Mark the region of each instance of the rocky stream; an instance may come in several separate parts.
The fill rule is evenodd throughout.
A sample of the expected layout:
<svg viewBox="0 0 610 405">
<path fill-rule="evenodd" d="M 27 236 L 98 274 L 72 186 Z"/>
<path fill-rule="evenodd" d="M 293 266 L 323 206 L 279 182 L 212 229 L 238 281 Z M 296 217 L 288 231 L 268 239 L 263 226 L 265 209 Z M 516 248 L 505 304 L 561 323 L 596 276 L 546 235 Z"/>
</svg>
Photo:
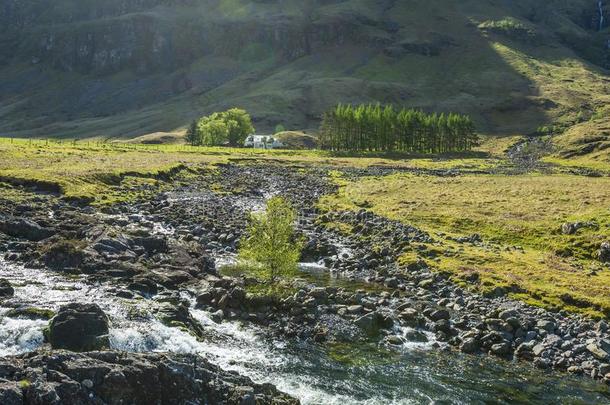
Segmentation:
<svg viewBox="0 0 610 405">
<path fill-rule="evenodd" d="M 607 322 L 590 320 L 563 312 L 553 313 L 505 298 L 505 290 L 490 296 L 476 295 L 450 282 L 446 275 L 433 272 L 423 260 L 399 266 L 396 261 L 402 251 L 434 242 L 434 236 L 410 226 L 385 219 L 366 211 L 318 213 L 313 205 L 322 195 L 336 191 L 323 168 L 228 163 L 213 170 L 198 170 L 150 200 L 98 208 L 68 202 L 53 194 L 35 192 L 27 202 L 15 204 L 3 199 L 0 232 L 0 395 L 0 404 L 78 403 L 82 404 L 123 403 L 337 404 L 478 403 L 610 403 L 610 329 Z M 290 199 L 299 210 L 299 229 L 307 239 L 298 276 L 284 287 L 283 295 L 251 294 L 260 287 L 255 279 L 230 271 L 249 212 L 262 209 L 267 198 L 280 194 Z M 355 231 L 349 235 L 334 230 L 330 223 L 345 223 Z M 373 170 L 344 170 L 347 176 L 378 174 Z M 464 243 L 481 243 L 475 236 L 465 238 Z"/>
</svg>

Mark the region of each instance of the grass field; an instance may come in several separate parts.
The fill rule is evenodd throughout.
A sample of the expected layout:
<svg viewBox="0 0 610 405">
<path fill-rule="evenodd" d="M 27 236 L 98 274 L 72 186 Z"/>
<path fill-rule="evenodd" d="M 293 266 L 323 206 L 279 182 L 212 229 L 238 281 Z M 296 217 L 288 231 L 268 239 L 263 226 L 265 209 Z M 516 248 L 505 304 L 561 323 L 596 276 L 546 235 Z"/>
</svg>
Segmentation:
<svg viewBox="0 0 610 405">
<path fill-rule="evenodd" d="M 365 207 L 378 214 L 416 226 L 428 232 L 438 241 L 427 248 L 434 253 L 434 259 L 426 258 L 437 270 L 450 272 L 456 281 L 469 285 L 463 280 L 470 279 L 475 272 L 480 282 L 474 287 L 486 293 L 498 287 L 506 288 L 512 296 L 546 308 L 566 309 L 598 316 L 610 316 L 610 270 L 597 261 L 596 253 L 603 241 L 610 240 L 610 178 L 591 178 L 567 175 L 467 175 L 447 178 L 399 174 L 385 177 L 370 177 L 355 181 L 338 180 L 342 186 L 338 195 L 325 198 L 320 205 L 326 209 L 358 209 Z M 596 227 L 582 228 L 574 235 L 563 235 L 560 228 L 564 222 L 596 222 Z M 476 234 L 481 235 L 484 243 L 479 245 L 455 242 L 456 238 Z M 408 252 L 403 259 L 407 262 L 416 260 L 416 252 Z"/>
</svg>

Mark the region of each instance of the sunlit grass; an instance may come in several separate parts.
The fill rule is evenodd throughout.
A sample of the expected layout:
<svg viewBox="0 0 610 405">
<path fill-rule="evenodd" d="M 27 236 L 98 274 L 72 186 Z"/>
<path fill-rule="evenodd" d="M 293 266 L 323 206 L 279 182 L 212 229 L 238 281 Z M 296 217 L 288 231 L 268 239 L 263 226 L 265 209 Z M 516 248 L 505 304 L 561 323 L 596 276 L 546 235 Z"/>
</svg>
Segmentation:
<svg viewBox="0 0 610 405">
<path fill-rule="evenodd" d="M 426 258 L 437 270 L 452 273 L 458 281 L 475 272 L 480 276 L 479 289 L 487 292 L 499 286 L 505 287 L 530 303 L 551 308 L 563 308 L 595 315 L 610 315 L 610 271 L 595 260 L 596 251 L 604 240 L 610 240 L 610 178 L 594 178 L 566 175 L 525 175 L 515 176 L 493 175 L 469 175 L 454 177 L 439 177 L 399 174 L 385 177 L 370 177 L 356 181 L 338 180 L 341 187 L 337 195 L 324 198 L 319 205 L 326 210 L 346 209 L 357 210 L 364 207 L 380 215 L 414 225 L 430 233 L 441 244 L 429 247 L 439 253 L 434 259 Z M 599 227 L 579 230 L 575 235 L 565 235 L 559 230 L 563 222 L 594 221 Z M 465 236 L 478 233 L 487 244 L 481 247 L 450 241 L 442 235 L 456 237 Z M 413 252 L 407 252 L 403 259 L 407 262 L 414 260 Z M 581 302 L 580 307 L 573 306 L 570 297 Z"/>
</svg>

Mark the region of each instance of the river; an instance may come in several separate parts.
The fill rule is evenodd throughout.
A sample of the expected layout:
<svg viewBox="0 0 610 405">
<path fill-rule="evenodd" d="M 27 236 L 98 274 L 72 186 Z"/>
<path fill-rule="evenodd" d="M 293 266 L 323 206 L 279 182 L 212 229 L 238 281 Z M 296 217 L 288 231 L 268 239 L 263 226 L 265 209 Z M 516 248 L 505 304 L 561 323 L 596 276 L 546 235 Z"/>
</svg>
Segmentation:
<svg viewBox="0 0 610 405">
<path fill-rule="evenodd" d="M 434 349 L 428 344 L 411 343 L 392 351 L 377 347 L 359 347 L 358 362 L 342 362 L 317 345 L 293 341 L 278 341 L 266 337 L 263 328 L 232 322 L 214 323 L 206 312 L 191 308 L 191 313 L 208 331 L 206 338 L 200 341 L 186 331 L 164 325 L 152 315 L 158 302 L 153 299 L 125 299 L 116 297 L 116 287 L 91 283 L 81 277 L 69 277 L 42 269 L 30 269 L 0 260 L 0 276 L 10 280 L 15 287 L 15 296 L 3 302 L 0 312 L 0 356 L 14 355 L 34 350 L 43 344 L 43 329 L 48 321 L 6 317 L 6 313 L 10 308 L 23 305 L 54 310 L 66 302 L 97 302 L 111 318 L 111 347 L 118 350 L 143 352 L 152 351 L 187 353 L 199 353 L 225 368 L 237 371 L 250 377 L 257 382 L 270 382 L 282 390 L 298 397 L 305 404 L 329 404 L 512 403 L 597 403 L 610 403 L 609 388 L 590 379 L 541 371 L 527 365 L 507 362 L 488 357 L 463 355 L 455 352 Z M 182 295 L 192 301 L 192 296 L 187 290 Z"/>
</svg>

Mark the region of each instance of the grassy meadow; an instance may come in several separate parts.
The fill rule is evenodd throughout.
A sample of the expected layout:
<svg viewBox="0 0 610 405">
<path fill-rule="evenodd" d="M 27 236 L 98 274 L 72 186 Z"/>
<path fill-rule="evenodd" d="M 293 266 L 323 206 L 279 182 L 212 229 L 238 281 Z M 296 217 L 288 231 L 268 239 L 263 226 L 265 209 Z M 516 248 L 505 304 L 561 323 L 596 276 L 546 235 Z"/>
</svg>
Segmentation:
<svg viewBox="0 0 610 405">
<path fill-rule="evenodd" d="M 438 270 L 450 273 L 454 280 L 468 286 L 467 280 L 475 274 L 478 281 L 474 287 L 485 293 L 499 287 L 507 288 L 512 296 L 543 307 L 570 310 L 598 316 L 610 316 L 610 272 L 597 261 L 595 255 L 601 243 L 610 239 L 610 177 L 593 178 L 563 174 L 493 175 L 466 175 L 454 177 L 436 177 L 424 175 L 397 174 L 383 177 L 369 177 L 354 181 L 337 179 L 341 186 L 339 194 L 323 198 L 320 207 L 330 210 L 355 210 L 366 208 L 380 215 L 419 227 L 432 235 L 436 242 L 427 247 L 425 259 Z M 562 235 L 561 226 L 564 222 L 592 222 L 597 225 L 578 230 L 574 235 Z M 454 239 L 479 233 L 483 240 L 482 244 L 459 243 Z M 408 263 L 419 258 L 414 249 L 404 255 L 403 260 Z"/>
</svg>

